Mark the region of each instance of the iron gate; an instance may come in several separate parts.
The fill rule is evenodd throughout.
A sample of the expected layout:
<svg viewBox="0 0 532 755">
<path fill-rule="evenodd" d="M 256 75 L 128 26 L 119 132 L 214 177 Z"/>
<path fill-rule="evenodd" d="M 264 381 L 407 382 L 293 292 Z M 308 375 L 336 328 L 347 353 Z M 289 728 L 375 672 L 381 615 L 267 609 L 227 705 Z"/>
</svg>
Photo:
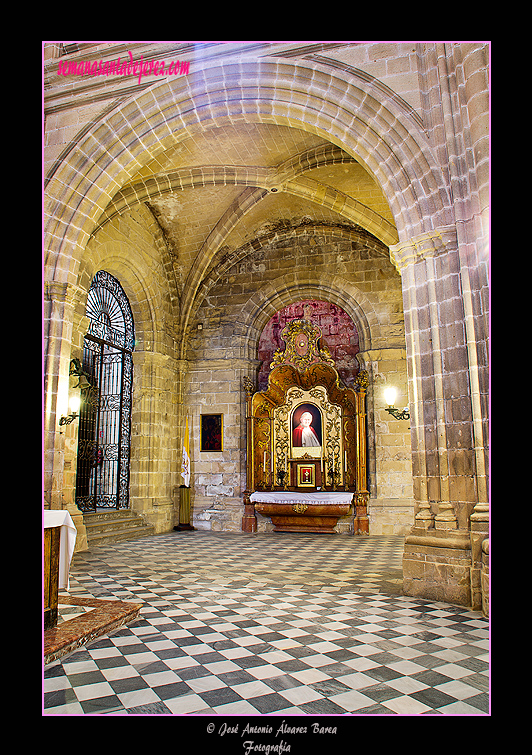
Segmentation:
<svg viewBox="0 0 532 755">
<path fill-rule="evenodd" d="M 132 369 L 131 348 L 133 344 L 132 319 L 129 304 L 118 282 L 108 274 L 101 271 L 94 280 L 89 293 L 87 312 L 92 321 L 84 342 L 82 369 L 90 385 L 83 390 L 80 414 L 76 486 L 76 503 L 83 512 L 104 508 L 127 508 L 129 504 L 129 472 L 131 421 Z"/>
</svg>

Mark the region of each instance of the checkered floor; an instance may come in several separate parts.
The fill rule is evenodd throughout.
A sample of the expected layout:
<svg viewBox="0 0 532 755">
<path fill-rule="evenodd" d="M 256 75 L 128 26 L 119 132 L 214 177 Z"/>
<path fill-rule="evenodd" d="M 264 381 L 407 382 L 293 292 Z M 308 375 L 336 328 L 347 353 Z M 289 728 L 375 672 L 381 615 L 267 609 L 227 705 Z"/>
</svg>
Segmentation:
<svg viewBox="0 0 532 755">
<path fill-rule="evenodd" d="M 488 711 L 488 623 L 481 614 L 461 607 L 402 596 L 401 591 L 401 560 L 404 540 L 400 537 L 359 537 L 300 534 L 241 534 L 199 532 L 175 533 L 97 548 L 74 556 L 71 572 L 70 595 L 143 602 L 140 618 L 44 667 L 44 714 L 196 714 L 226 716 L 372 714 L 486 715 Z"/>
</svg>

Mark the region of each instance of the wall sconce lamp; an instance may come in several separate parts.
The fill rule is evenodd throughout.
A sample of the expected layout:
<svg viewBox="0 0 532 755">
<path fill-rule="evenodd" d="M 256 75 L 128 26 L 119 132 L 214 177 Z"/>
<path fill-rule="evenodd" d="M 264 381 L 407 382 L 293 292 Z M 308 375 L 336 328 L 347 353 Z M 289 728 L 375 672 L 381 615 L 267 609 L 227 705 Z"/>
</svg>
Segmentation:
<svg viewBox="0 0 532 755">
<path fill-rule="evenodd" d="M 70 415 L 60 417 L 59 424 L 61 426 L 69 424 L 73 421 L 79 416 L 78 413 L 80 406 L 80 396 L 71 396 L 69 403 L 69 407 L 71 411 Z"/>
<path fill-rule="evenodd" d="M 401 420 L 410 418 L 409 407 L 406 407 L 401 411 L 394 407 L 397 392 L 394 387 L 385 388 L 384 395 L 387 406 L 386 411 L 391 414 L 395 418 Z"/>
<path fill-rule="evenodd" d="M 80 390 L 86 389 L 91 387 L 91 385 L 86 374 L 82 369 L 80 359 L 72 359 L 70 363 L 69 375 L 72 376 L 78 377 L 78 383 L 72 387 L 75 388 L 80 388 Z M 81 401 L 80 395 L 73 395 L 70 397 L 69 404 L 70 414 L 61 416 L 59 420 L 59 425 L 62 426 L 71 424 L 74 420 L 78 418 Z"/>
</svg>

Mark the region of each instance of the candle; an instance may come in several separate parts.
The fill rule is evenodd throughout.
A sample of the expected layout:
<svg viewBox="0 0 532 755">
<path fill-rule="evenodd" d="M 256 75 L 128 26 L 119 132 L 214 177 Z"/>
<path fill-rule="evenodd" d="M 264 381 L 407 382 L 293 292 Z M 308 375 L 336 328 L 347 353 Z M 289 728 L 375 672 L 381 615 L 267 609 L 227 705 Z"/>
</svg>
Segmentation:
<svg viewBox="0 0 532 755">
<path fill-rule="evenodd" d="M 263 470 L 265 473 L 266 469 L 266 451 L 264 451 L 263 460 Z"/>
<path fill-rule="evenodd" d="M 345 451 L 344 454 L 344 471 L 347 472 L 347 451 Z"/>
</svg>

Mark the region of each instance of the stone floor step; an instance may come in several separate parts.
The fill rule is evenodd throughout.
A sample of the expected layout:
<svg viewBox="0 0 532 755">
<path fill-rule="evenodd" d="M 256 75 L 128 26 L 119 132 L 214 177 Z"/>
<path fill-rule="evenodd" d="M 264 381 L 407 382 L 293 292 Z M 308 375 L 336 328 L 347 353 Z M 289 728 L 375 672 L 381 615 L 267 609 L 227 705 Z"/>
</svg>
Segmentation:
<svg viewBox="0 0 532 755">
<path fill-rule="evenodd" d="M 84 513 L 84 519 L 89 547 L 121 541 L 141 538 L 155 534 L 154 526 L 147 524 L 140 515 L 130 510 L 125 509 L 117 511 L 101 511 Z"/>
</svg>

